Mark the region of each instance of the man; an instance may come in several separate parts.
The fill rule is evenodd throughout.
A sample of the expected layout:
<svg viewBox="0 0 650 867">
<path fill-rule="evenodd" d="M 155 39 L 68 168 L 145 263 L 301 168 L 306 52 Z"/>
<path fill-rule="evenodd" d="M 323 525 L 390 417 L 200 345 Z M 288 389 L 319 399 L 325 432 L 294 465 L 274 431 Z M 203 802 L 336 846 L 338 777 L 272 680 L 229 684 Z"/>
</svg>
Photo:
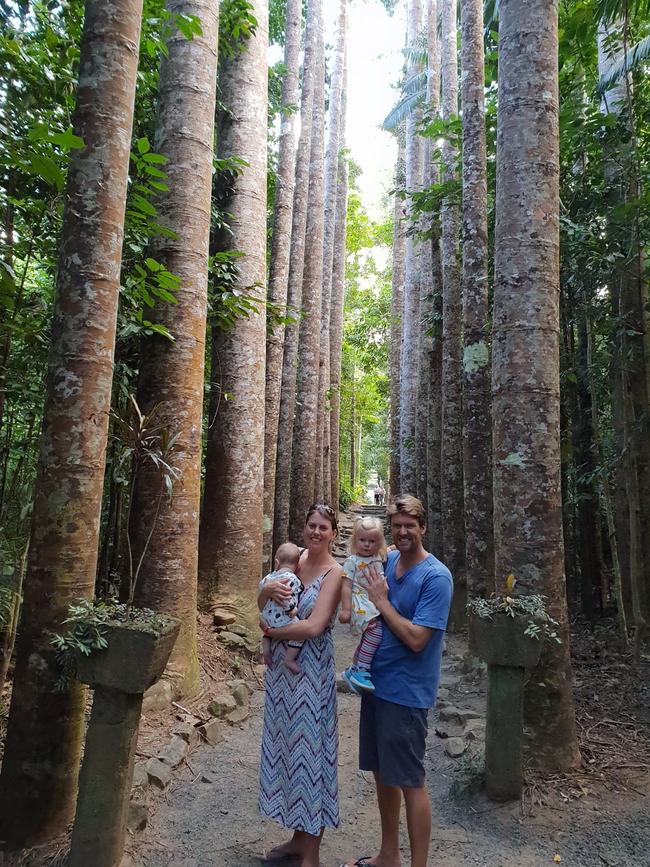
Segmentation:
<svg viewBox="0 0 650 867">
<path fill-rule="evenodd" d="M 447 567 L 424 549 L 425 515 L 421 502 L 413 496 L 401 495 L 388 509 L 395 550 L 388 555 L 385 579 L 378 571 L 368 570 L 368 595 L 382 616 L 384 628 L 382 641 L 375 654 L 371 670 L 375 691 L 362 696 L 360 723 L 359 768 L 374 773 L 381 824 L 381 848 L 375 857 L 362 857 L 344 867 L 401 867 L 399 847 L 399 819 L 402 793 L 405 801 L 412 867 L 426 867 L 431 829 L 431 810 L 425 783 L 424 760 L 428 710 L 435 702 L 440 672 L 444 637 L 453 589 L 452 577 Z"/>
</svg>

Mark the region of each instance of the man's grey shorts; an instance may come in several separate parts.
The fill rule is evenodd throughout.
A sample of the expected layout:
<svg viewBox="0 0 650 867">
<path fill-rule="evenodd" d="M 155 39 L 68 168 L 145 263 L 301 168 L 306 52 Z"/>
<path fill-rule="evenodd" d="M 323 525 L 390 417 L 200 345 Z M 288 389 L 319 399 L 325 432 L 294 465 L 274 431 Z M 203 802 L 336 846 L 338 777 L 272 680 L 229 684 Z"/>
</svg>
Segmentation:
<svg viewBox="0 0 650 867">
<path fill-rule="evenodd" d="M 383 700 L 365 692 L 362 697 L 359 730 L 359 766 L 361 770 L 377 772 L 383 784 L 403 788 L 418 788 L 424 784 L 425 774 L 423 763 L 428 725 L 428 709 L 407 707 Z"/>
</svg>

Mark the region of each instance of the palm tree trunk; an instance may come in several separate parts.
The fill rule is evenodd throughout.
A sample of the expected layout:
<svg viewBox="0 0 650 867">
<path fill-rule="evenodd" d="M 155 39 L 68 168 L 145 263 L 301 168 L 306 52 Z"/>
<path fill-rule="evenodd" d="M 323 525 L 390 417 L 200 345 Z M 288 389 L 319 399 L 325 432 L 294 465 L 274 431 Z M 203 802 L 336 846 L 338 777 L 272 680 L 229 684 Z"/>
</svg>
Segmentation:
<svg viewBox="0 0 650 867">
<path fill-rule="evenodd" d="M 315 495 L 316 465 L 320 458 L 317 447 L 317 418 L 319 407 L 319 379 L 321 300 L 323 276 L 324 190 L 324 96 L 325 74 L 323 32 L 322 0 L 315 0 L 314 9 L 315 33 L 316 37 L 314 91 L 312 115 L 312 130 L 305 254 L 302 290 L 302 317 L 299 336 L 297 391 L 297 407 L 293 437 L 290 503 L 290 538 L 295 541 L 301 540 L 306 512 Z"/>
<path fill-rule="evenodd" d="M 561 644 L 545 643 L 541 661 L 528 686 L 526 711 L 532 732 L 536 759 L 543 767 L 560 768 L 574 767 L 580 760 L 576 737 L 564 571 L 560 483 L 559 374 L 559 166 L 557 0 L 503 0 L 500 4 L 497 186 L 495 260 L 493 395 L 495 555 L 498 580 L 513 572 L 524 593 L 544 593 L 551 616 L 558 620 Z"/>
<path fill-rule="evenodd" d="M 463 490 L 462 435 L 462 314 L 460 272 L 458 258 L 460 223 L 460 209 L 456 199 L 446 198 L 442 206 L 443 340 L 442 351 L 442 443 L 441 466 L 441 501 L 444 559 L 454 575 L 455 589 L 450 618 L 451 627 L 457 628 L 464 622 L 466 595 Z M 458 116 L 457 17 L 457 0 L 442 0 L 442 103 L 443 119 L 450 120 Z M 457 148 L 448 138 L 443 145 L 444 181 L 449 182 L 456 179 Z"/>
<path fill-rule="evenodd" d="M 53 690 L 60 673 L 50 635 L 62 631 L 69 605 L 80 598 L 93 596 L 110 401 L 126 194 L 142 7 L 141 0 L 87 0 L 82 39 L 74 129 L 86 146 L 72 153 L 68 176 L 40 453 L 13 692 L 0 784 L 0 838 L 11 844 L 31 845 L 65 831 L 74 811 L 84 719 L 85 692 L 79 683 L 60 693 Z"/>
<path fill-rule="evenodd" d="M 463 377 L 463 466 L 466 545 L 466 575 L 469 595 L 482 596 L 494 590 L 494 554 L 492 504 L 491 429 L 484 421 L 491 417 L 488 317 L 488 254 L 486 132 L 485 126 L 483 0 L 461 0 L 462 31 L 463 179 L 463 234 L 462 287 L 464 334 Z"/>
<path fill-rule="evenodd" d="M 286 326 L 282 372 L 276 458 L 273 546 L 274 550 L 288 538 L 289 526 L 292 447 L 296 401 L 297 366 L 305 250 L 312 128 L 311 123 L 314 89 L 316 35 L 316 23 L 314 19 L 314 2 L 307 4 L 305 35 L 305 51 L 302 80 L 301 113 L 301 130 L 296 160 L 296 164 L 288 287 L 288 309 L 294 320 Z"/>
<path fill-rule="evenodd" d="M 299 88 L 299 61 L 302 9 L 301 0 L 288 0 L 285 15 L 285 43 L 284 62 L 285 70 L 282 86 L 282 102 L 283 110 L 278 149 L 278 161 L 268 293 L 269 300 L 284 310 L 287 305 L 295 179 L 296 149 L 294 127 L 294 107 L 298 104 Z M 277 325 L 267 333 L 266 353 L 264 501 L 263 571 L 269 572 L 272 560 L 275 482 L 285 329 L 285 325 Z"/>
<path fill-rule="evenodd" d="M 341 374 L 343 327 L 343 315 L 345 290 L 347 215 L 348 181 L 348 162 L 340 146 L 338 160 L 338 180 L 336 200 L 336 221 L 334 241 L 334 256 L 332 274 L 332 297 L 330 351 L 330 383 L 331 395 L 330 402 L 331 410 L 329 423 L 331 503 L 338 510 L 340 491 L 340 440 Z M 342 117 L 340 139 L 342 147 L 345 141 L 347 66 L 344 70 L 344 77 L 341 113 Z"/>
<path fill-rule="evenodd" d="M 405 234 L 404 207 L 401 199 L 395 195 L 394 204 L 394 214 L 392 256 L 392 291 L 391 314 L 390 345 L 390 458 L 389 484 L 390 494 L 394 497 L 398 495 L 401 489 L 400 456 L 400 367 L 405 271 L 405 251 L 406 241 Z M 404 171 L 404 145 L 400 139 L 394 182 L 396 190 L 403 187 L 405 182 Z"/>
<path fill-rule="evenodd" d="M 219 72 L 221 110 L 218 116 L 217 148 L 220 160 L 236 157 L 245 161 L 242 173 L 233 179 L 230 171 L 217 178 L 229 227 L 219 233 L 216 244 L 218 251 L 239 250 L 237 289 L 258 294 L 259 309 L 240 319 L 227 331 L 212 327 L 212 371 L 221 371 L 220 406 L 209 428 L 199 549 L 199 576 L 204 588 L 217 587 L 220 605 L 232 605 L 242 620 L 256 626 L 258 618 L 255 597 L 262 563 L 265 351 L 266 325 L 262 291 L 266 275 L 266 217 L 268 42 L 268 6 L 266 0 L 253 0 L 251 11 L 258 25 L 239 53 L 222 60 Z"/>
<path fill-rule="evenodd" d="M 336 46 L 329 96 L 328 119 L 328 138 L 324 170 L 324 234 L 319 376 L 317 427 L 317 449 L 315 491 L 316 499 L 329 502 L 331 495 L 330 444 L 330 430 L 328 404 L 328 393 L 331 387 L 331 352 L 330 341 L 331 333 L 333 265 L 336 222 L 336 208 L 339 153 L 341 145 L 342 107 L 347 25 L 347 0 L 339 0 Z"/>
<path fill-rule="evenodd" d="M 201 20 L 202 34 L 189 40 L 178 30 L 168 40 L 168 55 L 161 64 L 156 150 L 167 158 L 166 169 L 170 191 L 161 197 L 158 208 L 162 224 L 173 232 L 175 237 L 158 239 L 152 255 L 181 280 L 174 304 L 160 305 L 159 317 L 174 337 L 173 343 L 160 336 L 149 337 L 143 344 L 138 392 L 142 411 L 161 403 L 160 424 L 179 435 L 173 461 L 180 471 L 180 479 L 174 483 L 172 500 L 165 497 L 159 505 L 160 473 L 149 464 L 138 473 L 132 515 L 136 530 L 134 550 L 142 551 L 153 528 L 136 591 L 138 605 L 177 616 L 182 627 L 166 671 L 178 699 L 196 693 L 200 684 L 196 639 L 197 561 L 201 475 L 201 446 L 211 198 L 218 28 L 218 11 L 210 0 L 167 0 L 167 11 L 173 15 L 195 15 Z M 192 181 L 188 183 L 188 166 L 192 166 Z"/>
<path fill-rule="evenodd" d="M 403 318 L 403 334 L 400 364 L 400 468 L 402 492 L 414 494 L 416 489 L 415 431 L 418 348 L 419 286 L 419 243 L 410 233 L 406 240 Z M 422 115 L 421 109 L 415 108 L 409 115 L 406 122 L 406 181 L 407 195 L 418 189 L 422 159 L 421 152 L 422 140 L 417 133 L 417 127 Z M 419 65 L 412 55 L 415 51 L 422 26 L 422 10 L 420 0 L 409 0 L 407 10 L 407 48 L 411 53 L 407 68 L 407 79 L 419 72 Z M 411 218 L 413 211 L 411 199 L 407 203 L 407 218 Z"/>
</svg>

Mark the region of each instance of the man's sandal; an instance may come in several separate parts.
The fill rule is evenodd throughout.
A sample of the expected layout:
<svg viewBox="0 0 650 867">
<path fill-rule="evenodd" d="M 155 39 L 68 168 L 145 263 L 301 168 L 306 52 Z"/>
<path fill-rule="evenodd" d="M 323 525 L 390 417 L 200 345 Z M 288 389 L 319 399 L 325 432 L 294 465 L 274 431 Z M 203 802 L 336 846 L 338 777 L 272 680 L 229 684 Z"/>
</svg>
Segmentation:
<svg viewBox="0 0 650 867">
<path fill-rule="evenodd" d="M 353 867 L 373 867 L 370 864 L 370 858 L 373 856 L 362 856 L 357 860 L 353 863 Z M 347 863 L 342 863 L 339 867 L 347 867 Z"/>
</svg>

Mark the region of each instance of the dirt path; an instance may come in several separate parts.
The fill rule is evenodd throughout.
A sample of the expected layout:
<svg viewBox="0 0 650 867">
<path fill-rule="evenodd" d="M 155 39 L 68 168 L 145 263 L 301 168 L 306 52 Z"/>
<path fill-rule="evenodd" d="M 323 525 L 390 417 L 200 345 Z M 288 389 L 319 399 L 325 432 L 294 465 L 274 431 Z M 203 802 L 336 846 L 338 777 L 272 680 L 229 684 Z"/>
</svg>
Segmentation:
<svg viewBox="0 0 650 867">
<path fill-rule="evenodd" d="M 427 760 L 428 783 L 433 806 L 434 823 L 430 863 L 442 867 L 534 867 L 556 863 L 554 856 L 560 855 L 562 864 L 577 867 L 648 867 L 650 863 L 650 817 L 647 799 L 640 794 L 588 792 L 583 798 L 564 803 L 560 787 L 557 806 L 538 808 L 524 819 L 519 805 L 495 806 L 479 794 L 454 799 L 450 794 L 450 785 L 468 759 L 451 759 L 445 754 L 444 742 L 434 730 L 445 728 L 453 736 L 453 724 L 439 722 L 437 713 L 431 716 Z M 260 867 L 262 853 L 285 837 L 280 828 L 260 818 L 257 809 L 258 768 L 263 694 L 258 688 L 253 695 L 249 720 L 231 731 L 225 741 L 213 748 L 200 746 L 153 809 L 147 827 L 130 849 L 137 867 Z M 356 769 L 358 698 L 339 693 L 341 829 L 326 833 L 322 849 L 322 867 L 335 867 L 348 856 L 375 853 L 378 821 L 371 778 Z M 447 702 L 464 709 L 484 709 L 484 677 L 460 672 L 463 648 L 460 639 L 451 638 L 444 661 L 442 697 Z M 338 626 L 335 633 L 339 671 L 350 659 L 354 644 L 346 628 Z M 408 865 L 408 845 L 403 837 L 404 865 Z M 201 781 L 203 773 L 211 782 Z"/>
</svg>

